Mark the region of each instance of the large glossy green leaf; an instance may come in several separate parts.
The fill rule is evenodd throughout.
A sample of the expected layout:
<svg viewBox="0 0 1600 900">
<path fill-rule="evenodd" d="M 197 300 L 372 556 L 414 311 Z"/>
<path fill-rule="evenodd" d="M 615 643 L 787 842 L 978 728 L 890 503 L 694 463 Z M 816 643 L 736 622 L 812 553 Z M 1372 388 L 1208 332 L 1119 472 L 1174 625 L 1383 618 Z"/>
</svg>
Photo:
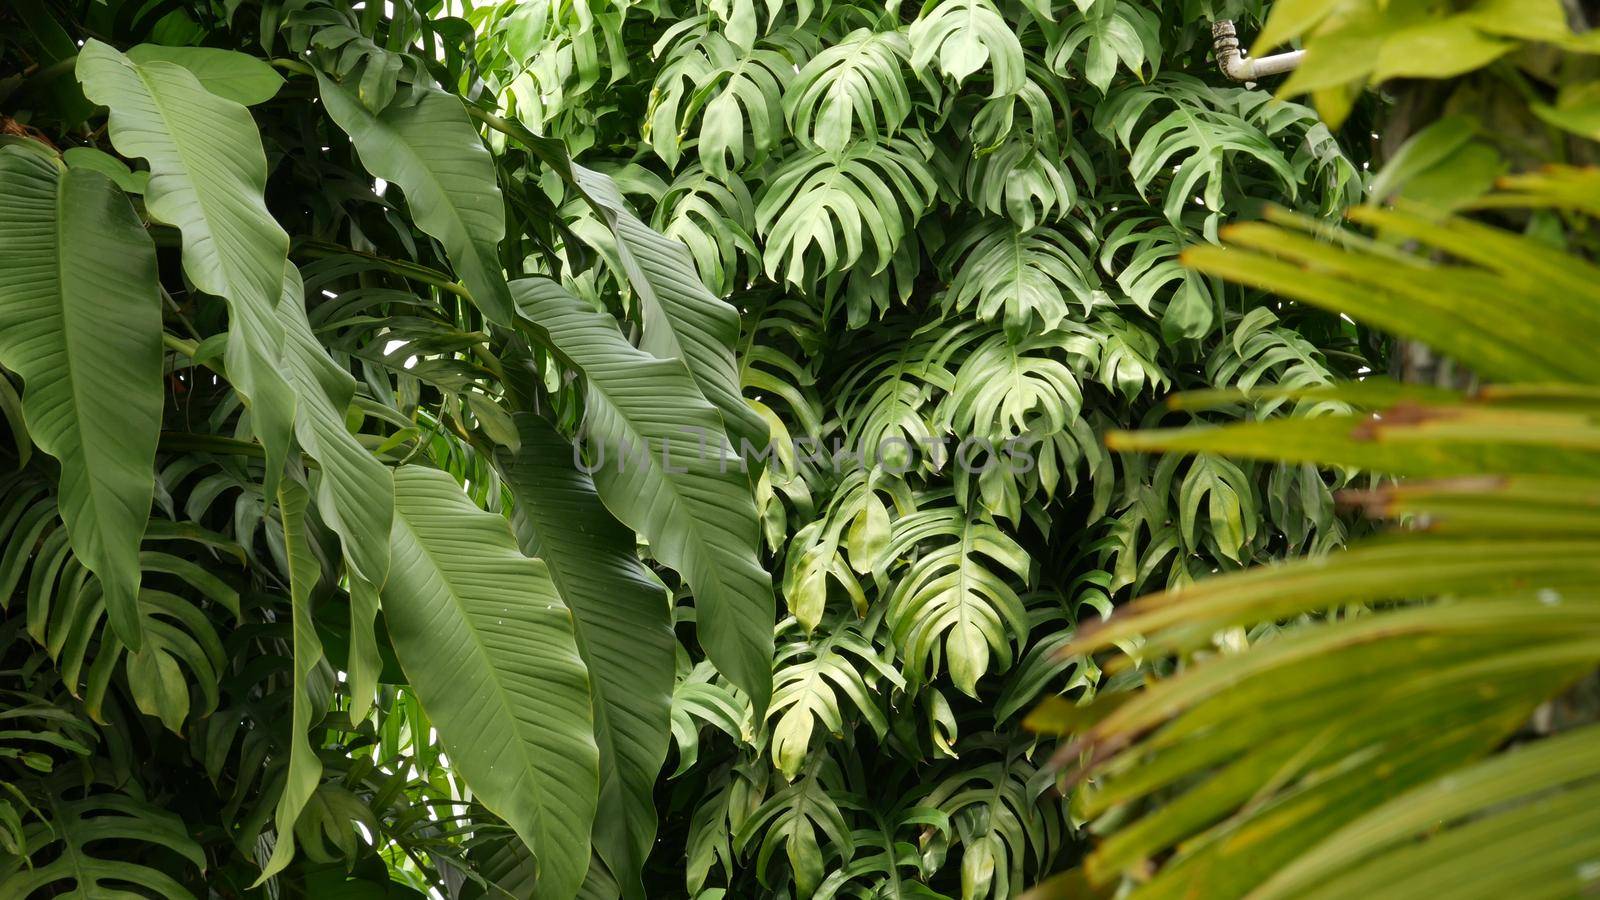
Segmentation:
<svg viewBox="0 0 1600 900">
<path fill-rule="evenodd" d="M 1128 2 L 1084 2 L 1066 15 L 1058 27 L 1046 30 L 1051 36 L 1048 54 L 1052 70 L 1069 77 L 1079 72 L 1104 94 L 1109 89 L 1119 63 L 1143 80 L 1145 65 L 1160 66 L 1162 51 L 1160 33 L 1162 22 L 1155 10 Z M 1077 59 L 1080 47 L 1083 51 L 1082 61 Z"/>
<path fill-rule="evenodd" d="M 243 105 L 250 106 L 269 101 L 283 85 L 283 78 L 264 60 L 240 52 L 209 47 L 165 46 L 154 44 L 141 44 L 128 50 L 127 57 L 139 64 L 161 61 L 173 63 L 188 69 L 208 91 Z"/>
<path fill-rule="evenodd" d="M 324 714 L 332 698 L 333 678 L 314 624 L 311 592 L 322 575 L 306 532 L 306 515 L 310 497 L 305 488 L 287 479 L 280 485 L 279 502 L 290 581 L 293 661 L 293 695 L 287 773 L 275 814 L 276 844 L 256 883 L 257 887 L 289 864 L 295 855 L 295 824 L 320 781 L 323 765 L 308 737 L 309 728 Z"/>
<path fill-rule="evenodd" d="M 1211 88 L 1190 75 L 1170 74 L 1146 85 L 1117 92 L 1094 112 L 1095 127 L 1106 135 L 1115 134 L 1130 154 L 1128 169 L 1142 195 L 1159 181 L 1165 183 L 1166 197 L 1163 207 L 1170 222 L 1177 226 L 1199 196 L 1209 211 L 1224 209 L 1224 187 L 1229 176 L 1250 161 L 1275 175 L 1282 193 L 1293 199 L 1300 185 L 1287 153 L 1272 140 L 1280 132 L 1292 127 L 1303 132 L 1316 125 L 1316 117 L 1308 109 L 1292 104 L 1277 103 L 1257 92 Z"/>
<path fill-rule="evenodd" d="M 963 235 L 951 248 L 951 256 L 961 258 L 944 299 L 945 307 L 963 311 L 975 306 L 977 316 L 988 321 L 1003 320 L 1006 331 L 1015 341 L 1042 331 L 1053 331 L 1077 306 L 1086 315 L 1095 304 L 1105 302 L 1088 255 L 1064 232 L 1045 227 L 1023 230 L 1004 222 L 987 222 Z"/>
<path fill-rule="evenodd" d="M 505 234 L 504 205 L 490 154 L 472 125 L 459 98 L 436 90 L 422 91 L 416 104 L 391 104 L 375 115 L 352 92 L 318 71 L 319 90 L 331 118 L 348 134 L 369 173 L 394 183 L 403 191 L 416 226 L 442 243 L 453 266 L 487 319 L 508 326 L 514 314 L 500 261 L 498 245 Z"/>
<path fill-rule="evenodd" d="M 389 633 L 399 660 L 434 725 L 453 766 L 481 802 L 511 825 L 539 862 L 539 896 L 572 898 L 585 878 L 599 789 L 598 760 L 588 678 L 575 638 L 573 616 L 558 595 L 545 564 L 522 556 L 504 518 L 477 509 L 448 474 L 409 466 L 396 471 L 396 512 L 392 534 L 391 572 L 381 595 Z"/>
<path fill-rule="evenodd" d="M 544 561 L 557 588 L 576 618 L 579 648 L 588 667 L 595 701 L 596 737 L 600 753 L 600 799 L 594 840 L 596 849 L 631 897 L 644 897 L 639 871 L 656 838 L 656 815 L 651 792 L 668 746 L 675 645 L 665 588 L 637 557 L 635 536 L 615 520 L 601 503 L 591 478 L 577 467 L 573 447 L 542 418 L 521 412 L 515 416 L 520 445 L 516 453 L 502 453 L 499 466 L 516 500 L 515 521 L 526 530 L 526 549 Z"/>
<path fill-rule="evenodd" d="M 717 667 L 751 696 L 759 714 L 770 697 L 774 604 L 770 577 L 757 556 L 759 536 L 754 501 L 745 475 L 721 428 L 716 412 L 699 394 L 680 361 L 653 357 L 628 343 L 610 316 L 594 311 L 550 280 L 532 278 L 515 281 L 512 290 L 522 314 L 544 332 L 550 343 L 582 372 L 585 380 L 586 430 L 596 486 L 607 507 L 626 525 L 645 536 L 655 557 L 682 573 L 694 593 L 700 641 Z"/>
<path fill-rule="evenodd" d="M 23 147 L 0 148 L 0 245 L 5 246 L 6 264 L 0 271 L 0 363 L 24 378 L 23 411 L 33 443 L 62 462 L 59 504 L 76 556 L 101 579 L 108 619 L 126 644 L 138 650 L 142 643 L 137 598 L 140 583 L 139 550 L 154 493 L 154 459 L 161 418 L 161 317 L 154 247 L 125 196 L 103 175 L 89 170 L 63 170 L 55 161 Z"/>
<path fill-rule="evenodd" d="M 774 764 L 787 779 L 796 778 L 811 748 L 813 734 L 819 724 L 835 735 L 845 731 L 845 717 L 852 707 L 881 739 L 886 733 L 889 725 L 874 690 L 868 685 L 882 679 L 892 688 L 903 689 L 905 685 L 898 673 L 859 631 L 841 622 L 826 635 L 813 640 L 797 640 L 777 650 L 774 698 L 770 715 L 777 718 L 771 733 L 771 755 Z"/>
<path fill-rule="evenodd" d="M 322 466 L 316 494 L 322 518 L 341 538 L 354 574 L 372 585 L 381 585 L 387 576 L 389 552 L 388 537 L 394 507 L 391 471 L 357 441 L 345 425 L 345 415 L 355 391 L 355 378 L 333 361 L 311 330 L 304 307 L 304 290 L 298 270 L 292 263 L 286 269 L 283 294 L 276 313 L 285 333 L 285 360 L 288 377 L 298 393 L 295 432 L 300 446 Z"/>
<path fill-rule="evenodd" d="M 859 140 L 838 153 L 820 150 L 792 154 L 774 173 L 757 201 L 756 224 L 765 239 L 765 272 L 769 278 L 803 286 L 860 265 L 873 275 L 883 271 L 937 196 L 937 181 L 923 148 L 909 140 L 898 138 L 879 143 Z"/>
<path fill-rule="evenodd" d="M 698 143 L 693 147 L 704 170 L 723 180 L 744 167 L 747 161 L 760 161 L 786 135 L 782 99 L 803 50 L 791 43 L 779 49 L 767 44 L 741 49 L 711 27 L 690 31 L 667 52 L 656 74 L 643 134 L 657 155 L 671 168 L 677 168 L 694 117 L 699 114 Z"/>
<path fill-rule="evenodd" d="M 183 269 L 198 290 L 226 299 L 231 315 L 226 360 L 228 379 L 249 404 L 253 427 L 267 454 L 266 488 L 271 494 L 287 456 L 294 414 L 294 395 L 281 371 L 284 339 L 275 311 L 281 293 L 289 239 L 265 208 L 266 159 L 255 124 L 244 106 L 207 91 L 189 70 L 164 60 L 140 64 L 94 38 L 82 47 L 76 70 L 88 98 L 110 108 L 109 134 L 113 145 L 125 156 L 147 159 L 152 175 L 144 197 L 150 218 L 177 227 L 183 236 Z"/>
<path fill-rule="evenodd" d="M 713 295 L 701 281 L 688 247 L 648 227 L 634 215 L 610 178 L 576 165 L 571 168 L 576 181 L 600 210 L 615 238 L 618 258 L 640 303 L 645 329 L 640 349 L 661 359 L 681 359 L 701 391 L 721 416 L 729 439 L 736 447 L 741 441 L 760 449 L 767 444 L 768 428 L 743 399 L 734 354 L 740 331 L 738 310 Z"/>
<path fill-rule="evenodd" d="M 881 32 L 859 29 L 815 56 L 799 72 L 785 99 L 786 115 L 799 141 L 833 151 L 843 150 L 859 129 L 869 139 L 893 135 L 910 113 L 911 102 L 901 66 L 910 49 L 904 35 L 897 31 Z"/>
</svg>

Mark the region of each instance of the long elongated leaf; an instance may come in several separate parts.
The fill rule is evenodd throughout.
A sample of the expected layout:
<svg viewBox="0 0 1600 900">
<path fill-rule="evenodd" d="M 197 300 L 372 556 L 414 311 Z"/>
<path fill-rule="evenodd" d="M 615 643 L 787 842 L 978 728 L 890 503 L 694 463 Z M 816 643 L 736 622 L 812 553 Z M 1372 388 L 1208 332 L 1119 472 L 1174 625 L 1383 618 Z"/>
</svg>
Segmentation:
<svg viewBox="0 0 1600 900">
<path fill-rule="evenodd" d="M 116 149 L 125 156 L 147 159 L 152 175 L 144 197 L 150 218 L 177 227 L 182 234 L 184 271 L 198 289 L 228 301 L 231 321 L 225 362 L 229 380 L 250 406 L 254 430 L 267 454 L 266 493 L 272 493 L 287 456 L 294 413 L 294 396 L 281 370 L 283 332 L 275 314 L 287 262 L 288 236 L 266 210 L 263 195 L 268 168 L 256 125 L 242 105 L 207 91 L 189 70 L 164 60 L 138 64 L 104 43 L 91 38 L 78 55 L 77 74 L 89 99 L 110 108 L 109 134 Z"/>
<path fill-rule="evenodd" d="M 508 822 L 539 862 L 539 897 L 572 898 L 585 877 L 598 795 L 598 753 L 594 739 L 589 680 L 576 643 L 573 618 L 556 591 L 545 564 L 521 555 L 504 518 L 476 509 L 453 479 L 436 470 L 408 466 L 396 472 L 396 514 L 392 531 L 391 571 L 382 596 L 389 633 L 399 660 L 434 725 L 454 767 L 485 806 Z"/>
<path fill-rule="evenodd" d="M 154 489 L 154 459 L 161 418 L 160 305 L 154 247 L 127 200 L 103 174 L 85 170 L 64 170 L 43 155 L 21 147 L 0 148 L 0 241 L 7 259 L 0 271 L 0 363 L 21 375 L 25 383 L 23 409 L 33 442 L 62 463 L 59 504 L 76 556 L 101 579 L 108 618 L 124 643 L 137 650 L 142 644 L 137 599 L 140 581 L 139 552 Z"/>
<path fill-rule="evenodd" d="M 1357 495 L 1360 504 L 1388 515 L 1417 514 L 1431 532 L 1400 534 L 1325 558 L 1216 577 L 1127 605 L 1102 626 L 1083 629 L 1066 653 L 1136 640 L 1145 658 L 1185 656 L 1244 628 L 1302 620 L 1273 639 L 1188 665 L 1119 703 L 1103 697 L 1081 711 L 1062 704 L 1037 719 L 1074 738 L 1059 758 L 1078 758 L 1094 783 L 1080 787 L 1077 810 L 1120 820 L 1085 860 L 1085 874 L 1103 887 L 1138 871 L 1133 897 L 1571 896 L 1592 887 L 1600 873 L 1581 864 L 1596 853 L 1593 733 L 1575 733 L 1492 757 L 1538 708 L 1600 665 L 1600 604 L 1596 603 L 1593 505 L 1600 438 L 1592 422 L 1594 361 L 1580 349 L 1597 321 L 1583 299 L 1595 290 L 1579 259 L 1481 224 L 1366 208 L 1350 217 L 1427 247 L 1417 255 L 1279 212 L 1276 225 L 1241 226 L 1225 235 L 1251 250 L 1201 248 L 1189 254 L 1211 271 L 1429 338 L 1486 373 L 1540 380 L 1463 395 L 1424 389 L 1323 387 L 1317 378 L 1292 386 L 1299 395 L 1389 404 L 1381 413 L 1263 421 L 1217 428 L 1119 433 L 1107 442 L 1123 449 L 1219 452 L 1257 458 L 1355 465 L 1398 474 L 1457 478 L 1384 487 Z M 1263 332 L 1246 317 L 1233 339 L 1241 357 Z M 1137 806 L 1159 794 L 1159 811 L 1140 815 Z M 1185 481 L 1184 516 L 1199 502 Z M 1551 347 L 1550 332 L 1581 339 Z"/>
<path fill-rule="evenodd" d="M 513 294 L 523 315 L 546 333 L 550 342 L 579 368 L 585 377 L 586 429 L 598 452 L 593 476 L 601 498 L 620 520 L 646 537 L 656 558 L 679 571 L 694 591 L 700 640 L 716 667 L 750 695 L 760 717 L 770 697 L 774 607 L 770 576 L 757 557 L 759 537 L 754 503 L 746 477 L 727 442 L 714 409 L 701 398 L 680 362 L 655 358 L 627 343 L 610 316 L 592 310 L 549 280 L 531 278 L 513 282 Z"/>
<path fill-rule="evenodd" d="M 457 97 L 437 91 L 423 91 L 415 105 L 392 104 L 376 115 L 346 89 L 319 72 L 317 76 L 323 101 L 335 122 L 349 135 L 367 171 L 400 186 L 417 227 L 442 242 L 451 262 L 486 317 L 499 324 L 508 325 L 514 315 L 499 257 L 498 245 L 505 233 L 503 202 L 491 158 Z"/>
<path fill-rule="evenodd" d="M 1483 810 L 1501 808 L 1501 813 L 1481 822 L 1504 831 L 1474 848 L 1475 855 L 1492 847 L 1496 852 L 1529 831 L 1529 823 L 1514 814 L 1530 812 L 1540 819 L 1555 823 L 1564 834 L 1554 836 L 1559 844 L 1577 836 L 1568 831 L 1571 821 L 1553 816 L 1547 803 L 1528 803 L 1564 787 L 1587 782 L 1582 802 L 1593 812 L 1595 780 L 1600 774 L 1600 728 L 1590 726 L 1486 761 L 1400 797 L 1347 826 L 1279 872 L 1256 891 L 1261 899 L 1303 896 L 1345 874 L 1367 879 L 1380 874 L 1390 879 L 1385 886 L 1403 883 L 1404 874 L 1429 872 L 1417 856 L 1438 851 L 1439 824 L 1452 823 L 1443 836 L 1482 839 L 1484 827 L 1462 828 Z M 1496 858 L 1493 869 L 1499 877 L 1508 871 L 1523 884 L 1555 884 L 1565 877 L 1584 878 L 1578 867 L 1546 845 L 1539 853 L 1520 846 L 1513 848 L 1525 861 L 1532 860 L 1540 873 L 1533 878 L 1511 865 L 1516 858 Z M 1513 883 L 1501 886 L 1475 885 L 1475 889 L 1492 896 L 1513 892 Z M 1483 879 L 1481 869 L 1471 877 Z M 1419 836 L 1429 840 L 1410 843 Z"/>
<path fill-rule="evenodd" d="M 257 887 L 289 864 L 295 853 L 294 826 L 320 781 L 323 766 L 306 734 L 314 722 L 325 712 L 332 696 L 333 681 L 313 619 L 311 592 L 322 574 L 306 534 L 307 491 L 296 482 L 285 480 L 280 487 L 280 506 L 290 578 L 293 660 L 293 695 L 288 770 L 284 788 L 276 807 L 275 820 L 277 840 L 272 853 L 256 883 Z"/>
<path fill-rule="evenodd" d="M 595 704 L 596 737 L 600 753 L 600 800 L 594 840 L 598 852 L 632 898 L 645 896 L 639 872 L 656 836 L 656 815 L 651 793 L 668 747 L 675 644 L 664 586 L 637 558 L 634 535 L 617 522 L 599 501 L 592 479 L 575 466 L 572 446 L 544 420 L 525 412 L 515 417 L 521 447 L 514 453 L 501 456 L 501 470 L 517 502 L 517 519 L 532 532 L 530 551 L 546 562 L 559 593 L 573 611 L 578 627 L 579 648 L 589 669 Z"/>
<path fill-rule="evenodd" d="M 633 214 L 610 178 L 575 165 L 571 168 L 577 183 L 597 205 L 615 237 L 618 256 L 634 292 L 639 296 L 644 319 L 644 334 L 640 349 L 656 357 L 681 359 L 706 399 L 710 401 L 722 418 L 728 438 L 737 446 L 742 440 L 753 447 L 764 447 L 769 435 L 765 424 L 743 399 L 733 351 L 740 333 L 738 310 L 711 294 L 702 281 L 686 246 L 649 228 Z"/>
<path fill-rule="evenodd" d="M 355 379 L 332 360 L 311 330 L 304 308 L 303 287 L 297 268 L 291 264 L 286 269 L 283 294 L 276 313 L 286 335 L 285 358 L 287 373 L 298 394 L 295 431 L 299 444 L 323 469 L 316 496 L 322 517 L 341 538 L 355 575 L 374 585 L 381 585 L 387 576 L 389 550 L 387 537 L 393 515 L 393 484 L 389 469 L 358 443 L 345 426 L 345 414 L 355 390 Z"/>
<path fill-rule="evenodd" d="M 1587 349 L 1600 332 L 1600 270 L 1582 257 L 1553 250 L 1542 242 L 1462 219 L 1437 220 L 1422 212 L 1363 208 L 1351 211 L 1351 219 L 1378 228 L 1398 239 L 1411 239 L 1449 258 L 1446 262 L 1414 254 L 1399 254 L 1351 235 L 1341 235 L 1343 247 L 1314 238 L 1315 223 L 1280 210 L 1268 212 L 1274 224 L 1252 223 L 1231 227 L 1225 235 L 1234 247 L 1197 246 L 1184 252 L 1184 262 L 1200 270 L 1344 313 L 1391 332 L 1427 342 L 1489 378 L 1594 383 L 1600 380 L 1600 360 Z M 1549 340 L 1559 332 L 1567 340 Z"/>
</svg>

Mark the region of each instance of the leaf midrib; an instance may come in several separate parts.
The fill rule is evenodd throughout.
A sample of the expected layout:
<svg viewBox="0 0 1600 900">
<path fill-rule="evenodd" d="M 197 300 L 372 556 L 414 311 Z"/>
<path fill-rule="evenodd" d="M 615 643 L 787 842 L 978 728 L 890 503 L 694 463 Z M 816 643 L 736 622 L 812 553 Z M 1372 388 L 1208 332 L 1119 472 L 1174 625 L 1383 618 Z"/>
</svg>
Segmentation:
<svg viewBox="0 0 1600 900">
<path fill-rule="evenodd" d="M 479 653 L 481 659 L 489 660 L 489 651 L 454 585 L 453 579 L 446 577 L 447 570 L 442 567 L 407 517 L 397 509 L 395 519 L 396 523 L 404 527 L 413 543 L 432 569 L 439 575 L 452 604 L 459 612 L 463 623 Z M 538 770 L 533 765 L 530 756 L 522 749 L 521 728 L 507 688 L 498 676 L 495 665 L 487 665 L 488 677 L 493 684 L 518 740 L 512 742 L 518 747 L 517 754 L 523 761 L 521 768 L 533 795 L 537 798 L 538 823 L 542 828 L 544 792 L 538 787 Z"/>
</svg>

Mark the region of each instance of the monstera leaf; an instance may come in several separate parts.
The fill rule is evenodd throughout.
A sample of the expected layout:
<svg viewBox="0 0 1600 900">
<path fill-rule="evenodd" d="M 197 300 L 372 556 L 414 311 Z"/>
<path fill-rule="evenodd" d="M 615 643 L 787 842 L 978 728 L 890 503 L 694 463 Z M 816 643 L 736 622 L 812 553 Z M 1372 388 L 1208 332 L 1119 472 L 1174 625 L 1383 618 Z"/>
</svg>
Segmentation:
<svg viewBox="0 0 1600 900">
<path fill-rule="evenodd" d="M 810 747 L 813 732 L 819 723 L 835 735 L 843 733 L 846 706 L 841 702 L 840 693 L 881 738 L 887 732 L 887 722 L 867 678 L 884 680 L 894 687 L 904 687 L 898 673 L 881 658 L 868 640 L 849 626 L 841 624 L 832 634 L 809 641 L 798 641 L 779 648 L 771 714 L 779 718 L 772 731 L 772 757 L 780 772 L 790 779 L 797 777 Z"/>
<path fill-rule="evenodd" d="M 826 869 L 823 841 L 831 852 L 841 853 L 846 858 L 854 855 L 854 841 L 841 809 L 839 784 L 842 780 L 837 764 L 823 754 L 817 754 L 802 776 L 775 793 L 746 818 L 733 837 L 733 845 L 741 851 L 760 837 L 758 876 L 766 880 L 770 862 L 778 849 L 783 847 L 799 896 L 808 897 L 819 887 Z"/>
<path fill-rule="evenodd" d="M 924 70 L 937 59 L 938 70 L 958 84 L 988 65 L 993 81 L 992 96 L 998 97 L 1015 92 L 1021 87 L 1025 74 L 1022 48 L 1016 34 L 989 0 L 942 0 L 927 6 L 910 29 L 911 65 L 914 70 Z"/>
<path fill-rule="evenodd" d="M 937 186 L 923 151 L 911 141 L 901 138 L 880 143 L 858 142 L 837 153 L 822 150 L 794 155 L 774 175 L 757 203 L 757 226 L 765 239 L 765 271 L 769 277 L 802 286 L 813 283 L 818 273 L 847 269 L 860 264 L 875 274 L 888 266 L 896 250 L 934 199 Z"/>
<path fill-rule="evenodd" d="M 785 108 L 792 131 L 804 143 L 839 152 L 860 132 L 869 141 L 892 136 L 909 115 L 911 102 L 901 66 L 909 51 L 905 37 L 898 32 L 875 33 L 862 28 L 813 57 L 797 75 L 787 94 Z"/>
<path fill-rule="evenodd" d="M 933 677 L 941 654 L 956 687 L 975 697 L 977 681 L 992 668 L 1002 670 L 1010 666 L 1014 642 L 1025 642 L 1029 627 L 1026 609 L 1009 580 L 1026 578 L 1030 558 L 1014 539 L 976 512 L 969 514 L 956 507 L 923 508 L 896 521 L 886 558 L 903 556 L 925 541 L 934 545 L 917 553 L 890 596 L 888 620 L 899 652 L 905 661 L 908 682 Z"/>
<path fill-rule="evenodd" d="M 681 143 L 695 116 L 699 116 L 697 156 L 705 170 L 728 182 L 749 162 L 760 162 L 783 137 L 784 115 L 783 96 L 803 52 L 797 45 L 759 46 L 742 51 L 721 34 L 705 29 L 694 29 L 674 43 L 656 77 L 646 130 L 652 149 L 671 168 L 677 168 L 683 149 Z"/>
<path fill-rule="evenodd" d="M 1077 71 L 1103 93 L 1107 92 L 1119 64 L 1143 79 L 1145 65 L 1159 66 L 1161 46 L 1159 35 L 1160 20 L 1154 11 L 1123 0 L 1092 0 L 1064 17 L 1059 25 L 1049 29 L 1052 33 L 1049 50 L 1050 63 L 1053 70 L 1064 75 Z M 1082 60 L 1077 59 L 1081 48 Z"/>
<path fill-rule="evenodd" d="M 1159 178 L 1167 185 L 1163 211 L 1176 226 L 1198 197 L 1209 211 L 1224 208 L 1223 192 L 1230 173 L 1249 160 L 1268 171 L 1291 198 L 1297 193 L 1297 180 L 1288 156 L 1272 139 L 1287 124 L 1279 119 L 1286 115 L 1290 121 L 1303 120 L 1306 130 L 1315 125 L 1315 118 L 1291 104 L 1272 105 L 1253 96 L 1250 106 L 1229 105 L 1226 94 L 1206 86 L 1190 76 L 1173 74 L 1160 77 L 1157 82 L 1116 92 L 1095 112 L 1095 128 L 1115 136 L 1131 154 L 1128 170 L 1142 194 Z M 1145 114 L 1154 108 L 1159 118 L 1147 119 Z"/>
<path fill-rule="evenodd" d="M 1002 320 L 1009 335 L 1016 339 L 1031 333 L 1052 331 L 1073 312 L 1069 297 L 1085 314 L 1104 299 L 1089 259 L 1070 234 L 1047 227 L 1025 230 L 998 221 L 976 229 L 959 240 L 952 250 L 961 257 L 944 302 L 957 311 L 975 307 L 976 314 L 987 321 Z"/>
<path fill-rule="evenodd" d="M 43 787 L 62 793 L 49 799 L 42 810 L 47 818 L 26 827 L 24 852 L 0 862 L 0 887 L 9 897 L 28 898 L 48 888 L 52 895 L 65 888 L 68 896 L 125 896 L 129 884 L 164 897 L 193 899 L 193 895 L 160 866 L 161 861 L 144 855 L 154 849 L 203 871 L 206 860 L 202 850 L 187 833 L 181 819 L 126 794 L 93 790 L 75 799 L 65 793 L 73 779 L 63 776 Z M 114 858 L 94 854 L 110 842 L 120 842 L 125 849 Z M 31 857 L 47 858 L 47 851 L 55 851 L 54 859 L 29 866 Z"/>
</svg>

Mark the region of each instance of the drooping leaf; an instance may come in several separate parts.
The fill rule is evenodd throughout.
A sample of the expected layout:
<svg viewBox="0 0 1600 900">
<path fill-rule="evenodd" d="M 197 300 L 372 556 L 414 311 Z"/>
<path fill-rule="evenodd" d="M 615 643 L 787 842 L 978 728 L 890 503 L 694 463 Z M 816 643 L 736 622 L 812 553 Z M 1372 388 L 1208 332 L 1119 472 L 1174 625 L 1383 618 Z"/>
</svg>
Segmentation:
<svg viewBox="0 0 1600 900">
<path fill-rule="evenodd" d="M 387 536 L 393 513 L 393 489 L 390 471 L 353 437 L 347 428 L 345 414 L 355 390 L 355 379 L 332 360 L 312 331 L 305 314 L 303 285 L 296 266 L 286 266 L 284 288 L 276 313 L 286 336 L 285 359 L 287 374 L 299 397 L 294 431 L 299 444 L 323 469 L 315 491 L 321 516 L 342 540 L 354 575 L 372 585 L 381 585 L 387 577 L 389 552 Z"/>
<path fill-rule="evenodd" d="M 77 73 L 87 97 L 111 109 L 109 132 L 113 144 L 122 155 L 147 159 L 152 176 L 144 198 L 151 218 L 177 227 L 183 236 L 183 269 L 197 288 L 229 302 L 230 324 L 226 358 L 228 378 L 250 406 L 253 427 L 267 454 L 266 489 L 271 494 L 287 457 L 294 414 L 294 394 L 281 372 L 284 337 L 275 313 L 287 264 L 288 236 L 267 211 L 263 198 L 267 169 L 259 134 L 249 112 L 237 103 L 207 91 L 188 69 L 160 59 L 141 65 L 96 39 L 89 39 L 78 56 Z"/>
<path fill-rule="evenodd" d="M 586 872 L 599 788 L 598 762 L 588 676 L 577 646 L 572 615 L 558 595 L 545 564 L 521 555 L 503 518 L 477 509 L 445 472 L 407 466 L 396 472 L 396 512 L 392 534 L 391 571 L 381 597 L 395 652 L 455 768 L 482 803 L 508 823 L 539 860 L 539 892 L 557 898 L 574 898 Z"/>
<path fill-rule="evenodd" d="M 619 524 L 601 504 L 590 476 L 578 468 L 573 446 L 542 419 L 526 412 L 515 416 L 521 446 L 513 453 L 501 452 L 500 467 L 516 501 L 516 519 L 530 531 L 528 551 L 546 562 L 555 586 L 575 616 L 579 648 L 587 665 L 594 694 L 596 738 L 600 754 L 600 789 L 595 838 L 596 849 L 631 897 L 643 896 L 639 873 L 656 838 L 656 814 L 651 792 L 668 746 L 675 643 L 664 586 L 637 558 L 634 535 Z"/>
<path fill-rule="evenodd" d="M 718 410 L 730 442 L 764 448 L 768 429 L 742 398 L 733 351 L 739 336 L 739 315 L 735 308 L 711 294 L 700 280 L 687 247 L 649 228 L 634 215 L 610 179 L 575 164 L 572 171 L 579 187 L 594 201 L 615 238 L 618 256 L 631 287 L 640 300 L 644 321 L 644 335 L 639 348 L 660 359 L 680 358 L 704 396 Z"/>
<path fill-rule="evenodd" d="M 331 117 L 350 136 L 365 167 L 374 175 L 394 183 L 403 191 L 417 227 L 442 242 L 451 263 L 486 317 L 497 324 L 509 325 L 514 314 L 497 248 L 505 234 L 504 205 L 491 158 L 457 97 L 427 89 L 413 105 L 392 104 L 376 115 L 341 85 L 319 72 L 317 76 L 321 95 Z"/>
<path fill-rule="evenodd" d="M 694 593 L 700 641 L 717 667 L 751 696 L 759 715 L 769 700 L 774 603 L 770 578 L 757 557 L 759 538 L 753 498 L 740 461 L 728 443 L 714 409 L 699 396 L 680 361 L 655 358 L 627 343 L 609 315 L 593 311 L 549 280 L 529 278 L 513 283 L 519 309 L 585 377 L 586 430 L 596 487 L 607 507 L 625 524 L 645 536 L 655 557 L 681 572 Z"/>
<path fill-rule="evenodd" d="M 59 503 L 77 557 L 98 576 L 111 625 L 130 648 L 143 646 L 137 600 L 141 577 L 138 554 L 154 491 L 154 460 L 161 417 L 160 308 L 154 247 L 127 200 L 105 176 L 85 169 L 63 169 L 41 154 L 19 147 L 0 147 L 0 241 L 7 249 L 7 263 L 0 275 L 0 364 L 23 376 L 23 408 L 32 442 L 62 463 Z"/>
<path fill-rule="evenodd" d="M 313 554 L 306 532 L 306 516 L 310 498 L 304 487 L 286 478 L 280 486 L 279 502 L 290 581 L 294 678 L 287 772 L 275 814 L 276 843 L 255 884 L 259 885 L 289 865 L 295 855 L 295 825 L 319 783 L 324 769 L 307 733 L 326 710 L 332 697 L 333 677 L 315 629 L 312 592 L 321 576 L 320 567 Z"/>
</svg>

